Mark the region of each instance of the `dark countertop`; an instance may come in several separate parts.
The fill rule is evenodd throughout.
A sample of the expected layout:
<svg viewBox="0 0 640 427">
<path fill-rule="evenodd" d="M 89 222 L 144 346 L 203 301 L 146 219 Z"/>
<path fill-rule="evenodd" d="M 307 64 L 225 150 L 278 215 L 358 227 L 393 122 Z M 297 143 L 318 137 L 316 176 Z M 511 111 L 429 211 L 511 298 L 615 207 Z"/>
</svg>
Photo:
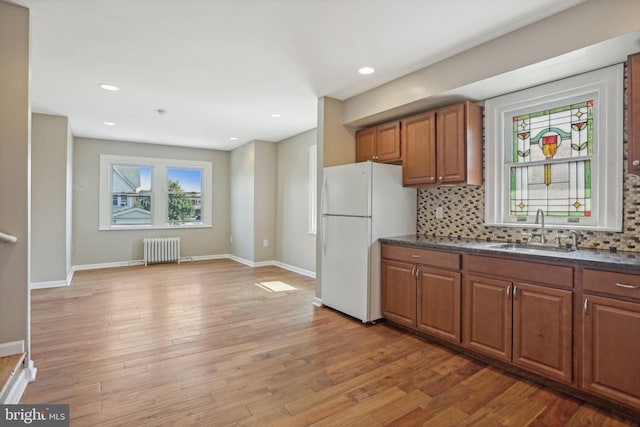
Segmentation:
<svg viewBox="0 0 640 427">
<path fill-rule="evenodd" d="M 550 251 L 531 247 L 516 250 L 508 248 L 496 247 L 507 242 L 501 241 L 488 241 L 442 237 L 429 237 L 417 235 L 407 235 L 394 237 L 381 238 L 379 242 L 397 245 L 419 248 L 454 251 L 484 255 L 494 255 L 507 256 L 511 258 L 552 262 L 562 262 L 602 269 L 640 274 L 640 253 L 632 252 L 612 252 L 603 250 L 587 249 L 581 249 L 571 252 L 562 252 Z"/>
</svg>

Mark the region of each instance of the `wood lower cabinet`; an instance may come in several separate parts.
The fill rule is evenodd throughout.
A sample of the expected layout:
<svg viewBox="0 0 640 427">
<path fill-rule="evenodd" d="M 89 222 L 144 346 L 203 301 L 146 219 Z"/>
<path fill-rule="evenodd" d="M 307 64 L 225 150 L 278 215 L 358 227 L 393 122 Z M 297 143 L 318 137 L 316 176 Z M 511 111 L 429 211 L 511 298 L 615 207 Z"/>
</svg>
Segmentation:
<svg viewBox="0 0 640 427">
<path fill-rule="evenodd" d="M 401 153 L 400 130 L 400 121 L 391 122 L 368 128 L 363 129 L 356 132 L 356 162 L 360 162 L 370 160 L 380 162 L 399 163 L 402 159 Z"/>
<path fill-rule="evenodd" d="M 573 275 L 563 267 L 547 266 L 543 264 L 527 263 L 526 268 L 517 270 L 525 266 L 521 261 L 472 256 L 466 258 L 468 267 L 475 267 L 483 272 L 490 271 L 497 275 L 504 274 L 504 278 L 466 274 L 464 285 L 464 305 L 463 309 L 464 325 L 463 344 L 470 349 L 503 361 L 509 362 L 528 370 L 565 383 L 573 384 L 572 317 L 573 291 L 527 283 L 517 279 L 535 269 L 544 281 L 544 271 L 549 272 L 548 282 L 555 284 L 563 274 L 570 279 Z M 517 277 L 509 279 L 510 273 Z M 565 284 L 570 288 L 572 281 Z"/>
<path fill-rule="evenodd" d="M 512 351 L 512 305 L 510 293 L 511 289 L 511 282 L 496 279 L 467 275 L 465 279 L 464 290 L 464 325 L 463 344 L 470 349 L 486 354 L 497 359 L 510 362 Z"/>
<path fill-rule="evenodd" d="M 583 318 L 582 379 L 581 388 L 605 397 L 609 398 L 640 409 L 640 303 L 622 301 L 610 298 L 588 295 L 583 295 L 583 302 L 584 311 Z"/>
<path fill-rule="evenodd" d="M 527 369 L 557 380 L 568 383 L 572 383 L 572 311 L 572 291 L 557 289 L 522 283 L 515 283 L 512 292 L 513 298 L 513 363 Z"/>
<path fill-rule="evenodd" d="M 457 343 L 461 343 L 461 277 L 460 273 L 447 271 L 425 267 L 417 267 L 417 329 L 437 337 Z"/>
<path fill-rule="evenodd" d="M 439 338 L 457 343 L 461 342 L 461 273 L 455 270 L 460 269 L 460 254 L 387 245 L 381 245 L 382 259 L 382 311 L 383 317 L 395 323 L 413 328 Z"/>
<path fill-rule="evenodd" d="M 582 373 L 581 388 L 598 395 L 633 407 L 640 410 L 640 276 L 615 272 L 586 269 L 583 274 L 583 295 L 581 302 L 583 324 L 581 357 L 582 363 Z"/>
<path fill-rule="evenodd" d="M 383 317 L 396 323 L 411 327 L 416 327 L 416 290 L 415 265 L 395 261 L 383 260 L 381 262 L 381 287 L 382 293 L 381 297 Z"/>
</svg>

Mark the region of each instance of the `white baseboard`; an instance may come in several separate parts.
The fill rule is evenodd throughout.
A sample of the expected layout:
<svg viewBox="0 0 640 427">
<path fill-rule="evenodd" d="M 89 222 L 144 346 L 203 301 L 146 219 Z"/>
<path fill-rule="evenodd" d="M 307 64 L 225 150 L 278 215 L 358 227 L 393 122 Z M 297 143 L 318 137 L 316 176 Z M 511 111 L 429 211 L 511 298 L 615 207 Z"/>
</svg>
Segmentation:
<svg viewBox="0 0 640 427">
<path fill-rule="evenodd" d="M 284 263 L 283 263 L 279 261 L 272 261 L 272 265 L 274 265 L 287 270 L 315 279 L 316 277 L 316 273 L 312 271 L 304 269 Z"/>
<path fill-rule="evenodd" d="M 312 271 L 301 268 L 277 261 L 267 261 L 255 262 L 230 254 L 219 254 L 215 255 L 191 256 L 185 257 L 181 257 L 180 262 L 201 261 L 207 260 L 230 259 L 253 268 L 269 266 L 275 266 L 312 278 L 316 278 L 316 273 Z M 130 261 L 116 262 L 111 263 L 89 264 L 73 266 L 72 271 L 90 270 L 107 268 L 124 267 L 135 265 L 144 265 L 143 260 L 134 260 Z M 32 284 L 32 289 L 35 289 L 38 284 Z M 41 282 L 47 284 L 57 282 Z M 46 287 L 54 287 L 55 285 Z M 59 286 L 64 286 L 60 284 Z"/>
<path fill-rule="evenodd" d="M 72 267 L 67 276 L 66 280 L 51 281 L 41 282 L 32 282 L 29 287 L 31 289 L 45 289 L 50 288 L 70 286 L 73 277 L 74 271 Z"/>
<path fill-rule="evenodd" d="M 316 297 L 313 298 L 312 304 L 317 307 L 321 307 L 323 306 L 322 301 L 320 298 Z"/>
<path fill-rule="evenodd" d="M 18 341 L 8 342 L 4 343 L 0 343 L 0 357 L 10 356 L 17 354 L 21 354 L 25 352 L 25 344 L 23 339 Z"/>
<path fill-rule="evenodd" d="M 19 404 L 23 395 L 26 390 L 28 383 L 35 380 L 37 370 L 34 365 L 33 361 L 29 360 L 25 362 L 25 366 L 17 370 L 10 379 L 3 391 L 2 395 L 0 395 L 0 404 Z"/>
</svg>

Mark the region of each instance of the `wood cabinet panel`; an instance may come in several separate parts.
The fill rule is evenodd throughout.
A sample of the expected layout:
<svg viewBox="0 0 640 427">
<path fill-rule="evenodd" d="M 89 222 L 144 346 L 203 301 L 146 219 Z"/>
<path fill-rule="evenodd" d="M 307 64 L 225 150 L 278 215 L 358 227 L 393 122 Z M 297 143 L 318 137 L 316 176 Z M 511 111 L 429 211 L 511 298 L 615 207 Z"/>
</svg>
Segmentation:
<svg viewBox="0 0 640 427">
<path fill-rule="evenodd" d="M 409 263 L 425 265 L 456 270 L 460 268 L 460 254 L 407 247 L 388 245 L 382 245 L 381 250 L 381 255 L 383 259 L 392 259 Z"/>
<path fill-rule="evenodd" d="M 403 182 L 404 186 L 425 187 L 441 184 L 460 184 L 481 185 L 483 177 L 482 170 L 482 108 L 475 104 L 467 101 L 463 103 L 456 104 L 406 118 L 401 121 L 403 166 Z"/>
<path fill-rule="evenodd" d="M 437 131 L 436 137 L 437 171 L 439 183 L 455 183 L 464 182 L 466 178 L 466 152 L 465 148 L 466 144 L 465 131 L 465 104 L 458 104 L 451 106 L 442 108 L 437 111 L 437 123 L 436 127 Z"/>
<path fill-rule="evenodd" d="M 582 375 L 581 387 L 604 397 L 609 398 L 640 409 L 640 304 L 615 300 L 616 299 L 588 295 L 584 295 L 582 303 L 584 308 L 583 322 Z"/>
<path fill-rule="evenodd" d="M 583 273 L 583 290 L 631 298 L 640 299 L 640 276 L 636 275 L 606 271 L 585 269 Z"/>
<path fill-rule="evenodd" d="M 376 155 L 376 127 L 361 130 L 356 133 L 356 162 L 360 162 L 370 160 L 374 160 Z"/>
<path fill-rule="evenodd" d="M 627 64 L 627 104 L 628 152 L 628 173 L 640 174 L 640 53 L 636 53 L 628 57 Z"/>
<path fill-rule="evenodd" d="M 400 130 L 400 121 L 394 121 L 387 123 L 363 129 L 356 132 L 356 162 L 360 162 L 369 160 L 373 161 L 395 163 L 400 163 L 402 159 L 401 153 Z"/>
<path fill-rule="evenodd" d="M 382 125 L 376 127 L 377 137 L 377 156 L 376 161 L 382 162 L 397 161 L 401 160 L 400 128 L 400 121 L 397 121 Z"/>
<path fill-rule="evenodd" d="M 511 280 L 531 282 L 535 282 L 567 288 L 573 288 L 573 267 L 509 259 L 496 258 L 487 256 L 471 255 L 464 255 L 464 261 L 465 269 L 471 272 L 506 278 Z"/>
<path fill-rule="evenodd" d="M 410 117 L 401 121 L 401 135 L 403 158 L 403 185 L 408 186 L 436 182 L 436 133 L 435 111 L 422 114 Z"/>
<path fill-rule="evenodd" d="M 382 316 L 396 323 L 411 327 L 416 327 L 416 278 L 414 274 L 415 265 L 392 261 L 382 260 L 381 265 L 381 288 Z"/>
<path fill-rule="evenodd" d="M 463 343 L 468 348 L 488 355 L 500 360 L 510 362 L 512 351 L 512 306 L 510 294 L 511 282 L 507 281 L 467 275 L 464 281 L 463 332 Z"/>
<path fill-rule="evenodd" d="M 419 267 L 419 276 L 417 292 L 417 329 L 441 338 L 457 343 L 461 343 L 461 330 L 460 326 L 461 318 L 461 274 L 423 267 Z"/>
<path fill-rule="evenodd" d="M 572 291 L 556 289 L 521 283 L 515 283 L 513 290 L 513 362 L 517 365 L 546 376 L 568 383 L 572 383 Z"/>
</svg>

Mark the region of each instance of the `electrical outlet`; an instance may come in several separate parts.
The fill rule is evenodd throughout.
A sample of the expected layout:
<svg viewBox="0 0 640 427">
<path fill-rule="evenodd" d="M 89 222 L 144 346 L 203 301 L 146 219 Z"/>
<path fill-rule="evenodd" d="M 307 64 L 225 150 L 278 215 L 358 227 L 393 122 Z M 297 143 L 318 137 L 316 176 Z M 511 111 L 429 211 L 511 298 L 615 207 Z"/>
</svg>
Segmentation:
<svg viewBox="0 0 640 427">
<path fill-rule="evenodd" d="M 436 219 L 443 219 L 444 216 L 443 207 L 436 207 L 435 212 Z"/>
<path fill-rule="evenodd" d="M 268 243 L 269 243 L 267 239 L 264 239 L 263 241 L 263 245 L 264 247 L 268 247 Z"/>
</svg>

